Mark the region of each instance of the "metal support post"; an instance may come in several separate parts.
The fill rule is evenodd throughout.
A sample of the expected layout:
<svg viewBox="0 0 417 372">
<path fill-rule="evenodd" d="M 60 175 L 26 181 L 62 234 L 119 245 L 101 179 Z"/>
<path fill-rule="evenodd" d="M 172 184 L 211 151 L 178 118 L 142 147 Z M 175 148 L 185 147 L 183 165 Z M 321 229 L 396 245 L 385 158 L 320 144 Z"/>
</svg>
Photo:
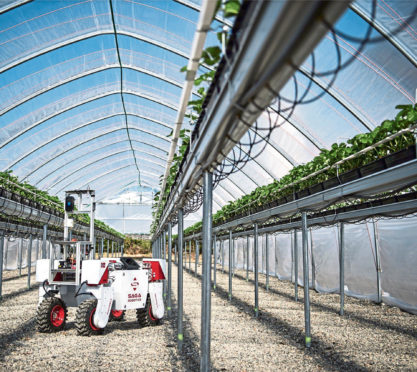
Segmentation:
<svg viewBox="0 0 417 372">
<path fill-rule="evenodd" d="M 27 259 L 28 275 L 27 285 L 28 289 L 30 289 L 31 281 L 31 268 L 32 256 L 32 252 L 33 236 L 31 235 L 30 234 L 29 243 L 27 255 Z"/>
<path fill-rule="evenodd" d="M 104 246 L 104 238 L 101 238 L 100 253 L 100 258 L 104 257 L 103 256 Z"/>
<path fill-rule="evenodd" d="M 19 277 L 21 277 L 22 266 L 23 250 L 23 238 L 22 236 L 19 240 L 18 245 L 18 263 L 19 273 Z"/>
<path fill-rule="evenodd" d="M 344 223 L 342 222 L 340 223 L 339 242 L 339 274 L 340 286 L 339 284 L 340 292 L 340 315 L 344 315 L 344 294 L 345 296 L 344 289 Z"/>
<path fill-rule="evenodd" d="M 258 272 L 258 225 L 256 222 L 254 225 L 254 266 L 255 286 L 255 317 L 257 318 L 259 314 L 259 293 Z"/>
<path fill-rule="evenodd" d="M 189 261 L 188 270 L 190 274 L 191 272 L 191 258 L 192 246 L 192 242 L 190 238 L 189 243 Z"/>
<path fill-rule="evenodd" d="M 166 232 L 167 231 L 163 230 L 162 239 L 162 251 L 163 257 L 161 257 L 165 260 L 167 259 L 166 254 Z M 166 294 L 167 289 L 167 285 L 166 281 L 163 281 L 163 293 L 164 301 L 166 301 L 166 300 L 167 292 Z"/>
<path fill-rule="evenodd" d="M 311 345 L 310 319 L 310 310 L 309 287 L 309 271 L 308 248 L 308 240 L 307 217 L 307 213 L 302 211 L 302 237 L 303 259 L 303 271 L 304 293 L 304 304 L 305 326 L 305 344 L 308 349 Z"/>
<path fill-rule="evenodd" d="M 163 259 L 166 260 L 167 258 L 166 242 L 166 234 L 164 230 L 163 235 Z"/>
<path fill-rule="evenodd" d="M 233 231 L 229 230 L 229 289 L 228 293 L 229 301 L 231 301 L 232 297 L 232 265 L 233 243 L 232 232 Z"/>
<path fill-rule="evenodd" d="M 175 243 L 174 246 L 174 262 L 176 265 L 178 261 L 177 260 L 177 243 Z"/>
<path fill-rule="evenodd" d="M 0 231 L 0 301 L 2 298 L 2 283 L 3 265 L 4 247 L 4 231 Z"/>
<path fill-rule="evenodd" d="M 46 248 L 47 236 L 47 230 L 48 228 L 46 223 L 43 227 L 43 232 L 42 249 L 42 257 L 40 258 L 44 259 L 47 258 Z"/>
<path fill-rule="evenodd" d="M 114 244 L 115 244 L 112 240 L 112 256 L 113 258 L 115 253 L 114 252 Z"/>
<path fill-rule="evenodd" d="M 376 271 L 377 287 L 377 303 L 381 303 L 382 301 L 382 297 L 381 278 L 381 267 L 380 258 L 379 245 L 377 231 L 377 225 L 374 219 L 373 222 L 374 236 L 375 256 Z"/>
<path fill-rule="evenodd" d="M 315 269 L 314 249 L 313 237 L 312 233 L 312 229 L 311 228 L 309 229 L 310 233 L 310 238 L 311 256 L 312 274 L 312 285 L 314 289 L 315 287 L 315 278 L 316 274 Z"/>
<path fill-rule="evenodd" d="M 36 249 L 36 260 L 40 259 L 39 258 L 39 255 L 40 241 L 39 237 L 37 237 L 36 242 L 37 240 Z"/>
<path fill-rule="evenodd" d="M 221 253 L 222 269 L 222 273 L 224 273 L 224 240 L 222 240 L 220 244 L 221 244 Z"/>
<path fill-rule="evenodd" d="M 178 331 L 177 333 L 178 337 L 178 351 L 182 353 L 183 339 L 183 251 L 184 247 L 183 236 L 183 210 L 181 207 L 178 211 L 178 306 L 178 319 L 177 323 Z"/>
<path fill-rule="evenodd" d="M 294 285 L 295 301 L 298 301 L 298 250 L 297 235 L 297 231 L 295 228 L 294 233 L 294 247 L 293 245 L 294 252 L 293 256 L 294 260 Z"/>
<path fill-rule="evenodd" d="M 124 243 L 122 243 L 121 246 L 121 257 L 123 257 L 124 253 Z"/>
<path fill-rule="evenodd" d="M 109 258 L 109 251 L 110 253 L 109 246 L 109 240 L 107 240 L 107 258 Z"/>
<path fill-rule="evenodd" d="M 171 302 L 172 272 L 172 224 L 168 222 L 168 275 L 167 304 L 167 313 L 168 317 L 171 317 L 172 311 L 171 306 L 172 306 Z"/>
<path fill-rule="evenodd" d="M 207 372 L 210 370 L 210 332 L 211 310 L 211 258 L 212 236 L 212 173 L 204 172 L 203 211 L 202 242 L 202 294 L 201 329 L 201 350 L 200 371 Z M 196 247 L 198 253 L 198 244 Z"/>
<path fill-rule="evenodd" d="M 269 239 L 268 234 L 265 234 L 266 240 L 266 249 L 265 247 L 266 253 L 265 251 L 266 257 L 266 291 L 269 291 Z"/>
<path fill-rule="evenodd" d="M 195 242 L 196 251 L 195 260 L 195 275 L 197 275 L 198 268 L 199 256 L 199 244 L 197 240 Z"/>
<path fill-rule="evenodd" d="M 246 248 L 246 277 L 246 281 L 249 281 L 249 235 L 247 235 Z"/>
<path fill-rule="evenodd" d="M 214 261 L 213 266 L 214 264 L 213 273 L 213 288 L 215 291 L 216 287 L 216 280 L 217 272 L 216 274 L 217 268 L 217 248 L 216 235 L 214 235 L 213 244 L 213 253 Z"/>
</svg>

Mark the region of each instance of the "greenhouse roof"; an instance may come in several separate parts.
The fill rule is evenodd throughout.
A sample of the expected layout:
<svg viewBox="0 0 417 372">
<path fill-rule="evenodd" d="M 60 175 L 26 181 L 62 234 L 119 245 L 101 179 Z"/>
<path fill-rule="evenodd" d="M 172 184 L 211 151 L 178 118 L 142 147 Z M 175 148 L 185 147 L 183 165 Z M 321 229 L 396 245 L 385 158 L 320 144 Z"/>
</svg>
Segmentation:
<svg viewBox="0 0 417 372">
<path fill-rule="evenodd" d="M 20 1 L 2 1 L 0 8 L 0 83 L 1 98 L 0 164 L 2 172 L 11 169 L 20 179 L 61 198 L 65 190 L 89 187 L 96 190 L 98 202 L 132 200 L 132 193 L 143 194 L 148 207 L 140 211 L 142 217 L 148 217 L 138 232 L 146 232 L 150 224 L 152 194 L 160 190 L 160 180 L 165 173 L 178 108 L 186 76 L 180 69 L 188 63 L 199 17 L 200 2 L 187 0 L 167 1 L 135 1 L 131 0 L 95 1 Z M 395 117 L 395 105 L 416 103 L 417 73 L 417 25 L 415 1 L 353 1 L 313 51 L 279 92 L 280 100 L 274 100 L 240 141 L 251 143 L 251 160 L 220 182 L 214 190 L 213 205 L 214 211 L 259 187 L 282 177 L 294 166 L 311 160 L 321 149 L 374 128 L 384 120 Z M 220 18 L 213 23 L 207 35 L 206 46 L 218 45 L 216 32 L 222 29 L 224 23 Z M 196 216 L 190 216 L 190 223 L 202 218 L 198 211 Z M 190 99 L 200 97 L 196 86 Z M 182 128 L 192 129 L 192 125 L 185 120 Z M 207 66 L 199 68 L 199 74 L 210 70 Z M 291 107 L 291 114 L 285 113 L 285 106 Z M 282 1 L 282 12 L 288 3 Z"/>
</svg>

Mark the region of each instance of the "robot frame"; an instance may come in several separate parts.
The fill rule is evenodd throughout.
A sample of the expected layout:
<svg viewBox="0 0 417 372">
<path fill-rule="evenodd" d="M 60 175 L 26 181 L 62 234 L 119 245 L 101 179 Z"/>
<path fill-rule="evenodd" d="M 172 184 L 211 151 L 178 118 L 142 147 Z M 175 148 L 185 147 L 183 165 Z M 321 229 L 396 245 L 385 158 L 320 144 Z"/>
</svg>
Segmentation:
<svg viewBox="0 0 417 372">
<path fill-rule="evenodd" d="M 137 320 L 141 326 L 157 325 L 164 316 L 163 285 L 166 263 L 164 259 L 145 259 L 140 262 L 128 257 L 108 258 L 96 258 L 94 232 L 95 190 L 74 190 L 65 192 L 64 239 L 51 245 L 49 259 L 39 259 L 36 264 L 36 281 L 43 284 L 39 286 L 39 301 L 37 313 L 37 326 L 39 331 L 48 333 L 57 332 L 64 329 L 67 319 L 67 307 L 77 307 L 75 324 L 78 334 L 86 336 L 101 334 L 110 320 L 123 320 L 126 310 L 136 310 Z M 71 229 L 74 225 L 71 216 L 76 214 L 88 214 L 90 218 L 89 239 L 82 241 L 72 241 L 71 236 Z M 83 197 L 87 199 L 89 210 L 83 210 Z M 57 243 L 61 248 L 59 254 L 53 247 Z M 75 204 L 76 200 L 78 205 L 76 211 Z M 62 254 L 61 259 L 56 256 Z"/>
</svg>

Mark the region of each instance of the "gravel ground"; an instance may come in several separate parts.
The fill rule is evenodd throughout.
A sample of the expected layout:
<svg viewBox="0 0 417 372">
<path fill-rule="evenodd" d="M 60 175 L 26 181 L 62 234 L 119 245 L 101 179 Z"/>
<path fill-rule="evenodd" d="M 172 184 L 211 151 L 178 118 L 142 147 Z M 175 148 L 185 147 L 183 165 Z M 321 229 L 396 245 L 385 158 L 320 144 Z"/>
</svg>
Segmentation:
<svg viewBox="0 0 417 372">
<path fill-rule="evenodd" d="M 302 289 L 300 287 L 300 302 L 293 301 L 293 285 L 271 278 L 269 292 L 265 291 L 264 276 L 260 275 L 260 315 L 258 319 L 253 318 L 253 275 L 247 283 L 244 272 L 237 271 L 233 280 L 233 297 L 231 302 L 227 300 L 228 274 L 217 271 L 217 289 L 212 295 L 211 357 L 213 370 L 221 371 L 344 370 L 417 370 L 417 317 L 395 308 L 346 297 L 345 316 L 338 316 L 339 297 L 335 295 L 320 295 L 311 290 L 312 347 L 308 350 L 304 348 Z M 7 370 L 49 371 L 56 370 L 94 370 L 139 371 L 151 368 L 158 371 L 199 371 L 199 351 L 201 284 L 201 277 L 185 271 L 184 277 L 184 345 L 182 354 L 178 355 L 176 347 L 176 323 L 175 310 L 171 319 L 166 319 L 157 327 L 140 328 L 136 321 L 134 311 L 128 311 L 126 321 L 109 323 L 103 336 L 83 337 L 77 335 L 74 323 L 76 309 L 70 309 L 66 330 L 56 334 L 41 334 L 36 331 L 35 318 L 37 303 L 37 285 L 27 291 L 27 276 L 18 277 L 17 272 L 4 272 L 3 299 L 0 303 L 0 371 Z M 177 286 L 175 265 L 172 282 L 174 309 Z"/>
</svg>

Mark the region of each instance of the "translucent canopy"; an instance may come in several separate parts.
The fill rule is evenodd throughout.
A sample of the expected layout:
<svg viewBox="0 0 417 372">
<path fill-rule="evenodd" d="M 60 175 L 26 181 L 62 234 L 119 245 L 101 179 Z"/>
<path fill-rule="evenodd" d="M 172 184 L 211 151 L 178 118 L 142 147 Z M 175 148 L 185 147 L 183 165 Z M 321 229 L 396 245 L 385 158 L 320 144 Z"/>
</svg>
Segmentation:
<svg viewBox="0 0 417 372">
<path fill-rule="evenodd" d="M 201 5 L 199 1 L 133 1 L 129 0 L 97 1 L 3 1 L 0 7 L 0 127 L 0 170 L 11 169 L 21 179 L 62 198 L 64 190 L 90 186 L 97 191 L 99 204 L 98 217 L 123 232 L 149 232 L 152 195 L 159 190 L 159 181 L 165 170 L 176 114 L 185 77 L 179 70 L 187 64 Z M 397 104 L 415 103 L 417 82 L 417 20 L 415 16 L 416 1 L 355 1 L 335 25 L 335 32 L 329 32 L 280 93 L 282 106 L 304 95 L 304 103 L 296 106 L 290 117 L 278 116 L 276 102 L 258 119 L 257 128 L 270 126 L 274 128 L 266 142 L 257 144 L 252 150 L 253 160 L 219 184 L 214 191 L 214 211 L 257 188 L 283 176 L 294 166 L 308 161 L 323 148 L 369 130 L 395 115 Z M 206 46 L 218 44 L 215 33 L 222 24 L 215 22 L 206 42 Z M 202 215 L 198 212 L 190 217 L 186 225 L 197 221 Z M 120 204 L 130 203 L 129 213 L 121 211 Z M 257 130 L 253 126 L 241 142 Z M 194 90 L 193 99 L 199 95 Z"/>
</svg>

